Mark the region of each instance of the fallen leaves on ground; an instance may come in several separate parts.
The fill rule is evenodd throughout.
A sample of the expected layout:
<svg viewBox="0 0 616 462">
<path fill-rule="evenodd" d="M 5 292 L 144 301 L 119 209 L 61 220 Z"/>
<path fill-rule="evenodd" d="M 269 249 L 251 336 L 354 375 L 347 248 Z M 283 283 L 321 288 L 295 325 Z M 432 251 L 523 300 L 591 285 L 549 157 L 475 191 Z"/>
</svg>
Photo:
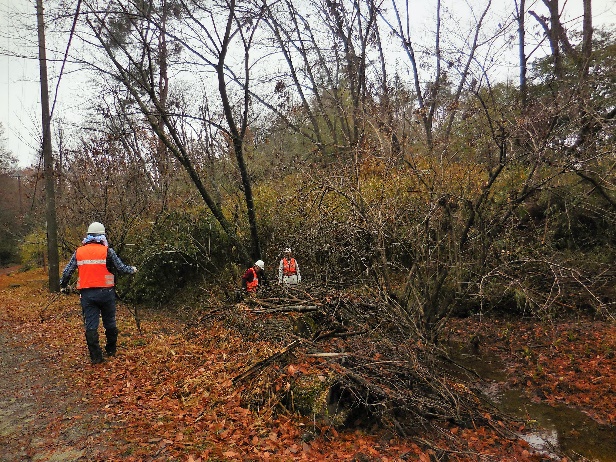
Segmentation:
<svg viewBox="0 0 616 462">
<path fill-rule="evenodd" d="M 616 348 L 616 327 L 613 321 L 578 317 L 574 319 L 549 320 L 542 322 L 536 319 L 499 320 L 491 319 L 482 322 L 475 319 L 455 320 L 453 329 L 463 333 L 462 337 L 469 338 L 477 332 L 482 337 L 481 348 L 489 350 L 501 357 L 508 368 L 510 386 L 526 388 L 529 395 L 552 404 L 561 403 L 578 407 L 599 423 L 605 425 L 616 425 L 616 370 L 615 366 Z"/>
<path fill-rule="evenodd" d="M 242 384 L 234 385 L 233 378 L 274 351 L 267 341 L 245 341 L 240 332 L 234 331 L 214 320 L 192 325 L 183 324 L 166 312 L 142 309 L 141 330 L 137 328 L 129 310 L 123 304 L 118 305 L 119 355 L 93 367 L 88 361 L 77 294 L 58 297 L 45 291 L 46 279 L 41 270 L 0 275 L 0 330 L 10 336 L 14 345 L 34 347 L 54 362 L 55 370 L 71 383 L 74 393 L 87 401 L 88 411 L 98 423 L 98 430 L 84 436 L 83 448 L 99 438 L 97 460 L 148 461 L 245 461 L 254 460 L 293 461 L 297 460 L 320 461 L 363 460 L 367 461 L 436 460 L 449 450 L 449 461 L 478 460 L 540 460 L 523 441 L 504 438 L 492 429 L 443 426 L 441 436 L 430 438 L 442 442 L 441 448 L 421 445 L 421 438 L 400 438 L 387 433 L 317 427 L 315 421 L 289 413 L 272 413 L 270 408 L 250 410 L 242 406 Z M 571 380 L 571 365 L 562 359 L 575 344 L 567 338 L 582 333 L 572 327 L 556 333 L 526 331 L 536 339 L 538 334 L 547 347 L 537 351 L 537 359 L 543 366 L 543 376 L 530 378 L 536 386 L 545 388 L 548 399 L 566 399 L 580 403 L 587 395 L 599 399 L 601 391 L 614 382 L 613 370 L 593 348 L 614 348 L 613 337 L 589 347 L 585 363 L 577 366 L 591 376 L 588 381 Z M 311 358 L 310 362 L 289 365 L 285 373 L 294 376 L 319 367 L 319 359 Z M 463 436 L 466 447 L 448 448 L 448 435 Z M 613 421 L 614 403 L 599 412 L 594 408 L 598 418 Z M 562 389 L 560 376 L 567 377 L 568 389 Z M 508 344 L 517 353 L 520 347 L 512 341 Z"/>
</svg>

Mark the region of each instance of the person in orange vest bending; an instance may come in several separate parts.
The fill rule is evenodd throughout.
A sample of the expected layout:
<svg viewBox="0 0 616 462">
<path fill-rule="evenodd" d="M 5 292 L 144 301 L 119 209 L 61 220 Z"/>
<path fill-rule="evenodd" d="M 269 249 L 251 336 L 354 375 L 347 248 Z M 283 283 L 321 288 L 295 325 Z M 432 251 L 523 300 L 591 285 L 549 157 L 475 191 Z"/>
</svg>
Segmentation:
<svg viewBox="0 0 616 462">
<path fill-rule="evenodd" d="M 292 256 L 292 252 L 291 248 L 285 248 L 284 255 L 280 262 L 279 266 L 279 270 L 278 279 L 280 284 L 289 285 L 295 285 L 301 282 L 301 276 L 298 263 Z"/>
<path fill-rule="evenodd" d="M 105 330 L 106 342 L 105 350 L 108 356 L 115 356 L 116 352 L 118 333 L 116 322 L 116 296 L 114 287 L 115 281 L 111 270 L 115 269 L 122 273 L 133 274 L 137 272 L 137 267 L 125 265 L 117 255 L 113 249 L 108 246 L 105 234 L 105 228 L 100 222 L 92 222 L 88 228 L 87 235 L 80 246 L 74 253 L 63 271 L 60 281 L 61 291 L 66 294 L 69 281 L 76 268 L 78 272 L 77 288 L 80 293 L 80 301 L 84 323 L 86 341 L 92 364 L 103 363 L 103 355 L 99 343 L 98 325 L 100 316 Z"/>
<path fill-rule="evenodd" d="M 241 279 L 242 289 L 251 294 L 255 294 L 259 285 L 259 281 L 263 278 L 264 266 L 264 262 L 261 260 L 257 260 L 252 267 L 248 268 L 244 274 Z"/>
</svg>

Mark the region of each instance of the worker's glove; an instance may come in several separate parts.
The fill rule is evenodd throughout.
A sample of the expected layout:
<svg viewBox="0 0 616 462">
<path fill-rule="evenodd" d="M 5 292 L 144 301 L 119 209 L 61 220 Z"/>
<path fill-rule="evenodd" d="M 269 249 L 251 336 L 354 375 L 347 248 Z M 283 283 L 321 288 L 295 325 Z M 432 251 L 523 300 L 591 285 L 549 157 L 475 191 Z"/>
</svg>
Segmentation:
<svg viewBox="0 0 616 462">
<path fill-rule="evenodd" d="M 130 274 L 134 274 L 137 273 L 138 270 L 137 267 L 133 266 L 130 268 L 132 269 L 132 273 Z"/>
<path fill-rule="evenodd" d="M 301 283 L 301 276 L 298 275 L 297 279 L 298 283 Z"/>
</svg>

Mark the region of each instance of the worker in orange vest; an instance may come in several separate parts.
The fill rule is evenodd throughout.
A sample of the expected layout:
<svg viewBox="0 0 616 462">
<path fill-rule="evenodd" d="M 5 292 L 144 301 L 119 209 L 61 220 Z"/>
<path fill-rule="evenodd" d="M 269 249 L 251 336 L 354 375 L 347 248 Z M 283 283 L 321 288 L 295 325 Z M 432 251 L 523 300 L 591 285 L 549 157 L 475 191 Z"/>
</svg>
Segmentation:
<svg viewBox="0 0 616 462">
<path fill-rule="evenodd" d="M 264 266 L 264 262 L 261 260 L 257 260 L 254 265 L 247 269 L 241 279 L 242 289 L 250 294 L 255 294 L 257 290 L 260 280 L 263 279 Z"/>
<path fill-rule="evenodd" d="M 78 272 L 77 288 L 80 293 L 80 301 L 84 323 L 86 340 L 92 364 L 103 363 L 103 355 L 99 343 L 98 327 L 100 317 L 105 330 L 106 342 L 105 350 L 108 356 L 115 356 L 117 347 L 118 330 L 116 323 L 116 300 L 114 275 L 110 271 L 114 269 L 122 273 L 133 274 L 137 272 L 137 268 L 133 266 L 128 266 L 124 264 L 107 242 L 104 225 L 98 222 L 94 222 L 88 227 L 87 234 L 81 245 L 74 253 L 63 271 L 60 283 L 62 292 L 66 293 L 69 281 L 76 268 Z"/>
<path fill-rule="evenodd" d="M 291 248 L 285 248 L 284 255 L 280 262 L 279 266 L 279 270 L 278 279 L 280 284 L 289 285 L 295 285 L 301 282 L 301 276 L 298 263 L 292 256 L 292 252 Z"/>
</svg>

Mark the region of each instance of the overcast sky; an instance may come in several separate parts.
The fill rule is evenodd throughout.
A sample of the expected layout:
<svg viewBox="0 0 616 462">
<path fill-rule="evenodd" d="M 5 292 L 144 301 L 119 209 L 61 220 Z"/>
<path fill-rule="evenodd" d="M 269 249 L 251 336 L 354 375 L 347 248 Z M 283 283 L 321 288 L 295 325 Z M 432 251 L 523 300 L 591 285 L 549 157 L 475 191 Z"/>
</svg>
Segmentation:
<svg viewBox="0 0 616 462">
<path fill-rule="evenodd" d="M 40 94 L 38 61 L 36 59 L 36 20 L 34 0 L 0 0 L 0 121 L 4 127 L 5 146 L 18 158 L 20 165 L 24 167 L 37 162 L 36 154 L 40 136 Z M 63 75 L 58 94 L 58 103 L 54 117 L 60 114 L 67 120 L 78 114 L 85 104 L 83 88 L 74 74 Z M 593 20 L 595 26 L 616 24 L 616 0 L 593 0 Z M 574 21 L 581 16 L 582 0 L 567 0 L 566 5 L 567 20 Z M 59 68 L 57 64 L 50 63 L 49 75 L 50 79 L 49 86 L 51 100 L 55 95 Z M 513 10 L 514 0 L 493 0 L 493 5 L 496 10 L 504 11 Z M 425 7 L 435 0 L 409 0 Z M 56 47 L 61 50 L 66 44 L 48 43 L 48 48 Z M 467 0 L 471 4 L 483 4 L 485 0 Z M 561 6 L 566 2 L 561 0 Z"/>
</svg>

